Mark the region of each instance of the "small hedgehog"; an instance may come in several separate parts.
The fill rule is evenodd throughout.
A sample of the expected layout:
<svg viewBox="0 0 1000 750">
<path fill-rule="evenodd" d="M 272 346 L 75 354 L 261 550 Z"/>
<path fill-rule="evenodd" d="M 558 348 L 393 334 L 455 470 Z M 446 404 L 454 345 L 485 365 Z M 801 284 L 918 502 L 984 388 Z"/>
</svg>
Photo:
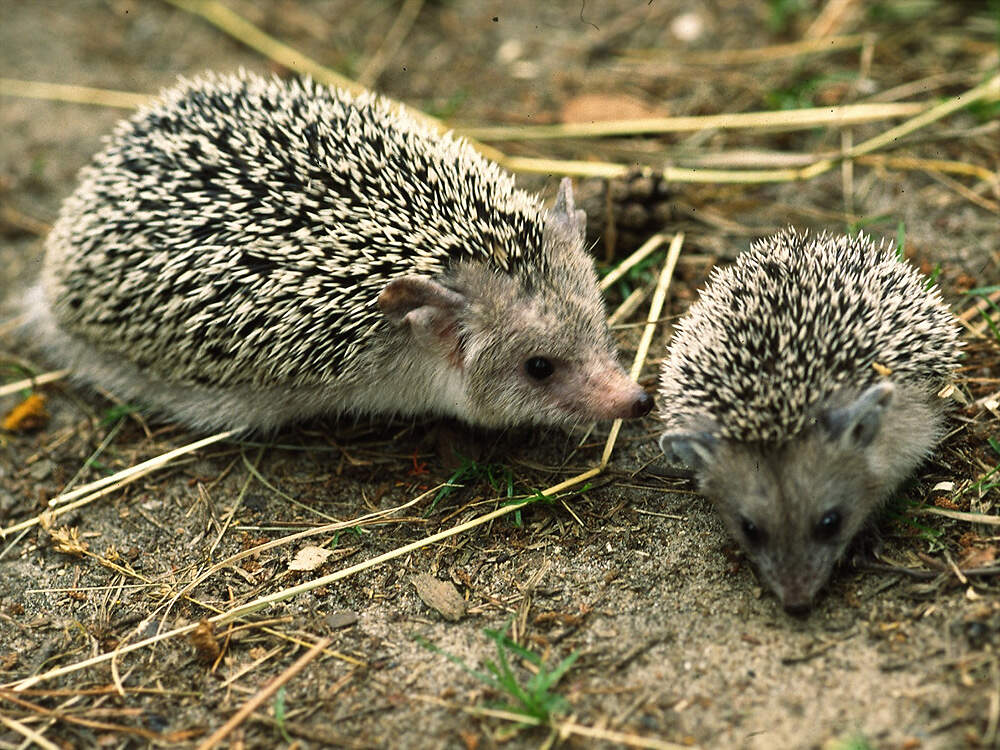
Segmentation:
<svg viewBox="0 0 1000 750">
<path fill-rule="evenodd" d="M 661 371 L 661 417 L 668 429 L 659 439 L 662 451 L 694 467 L 701 490 L 714 502 L 728 528 L 789 612 L 804 614 L 850 542 L 881 503 L 911 473 L 941 437 L 944 407 L 937 394 L 959 361 L 956 322 L 938 294 L 915 269 L 864 236 L 812 236 L 789 230 L 752 246 L 729 267 L 715 271 L 700 298 L 679 323 Z"/>
<path fill-rule="evenodd" d="M 210 73 L 178 84 L 116 129 L 82 175 L 48 239 L 43 274 L 29 301 L 37 338 L 52 357 L 72 367 L 78 376 L 198 429 L 268 430 L 295 419 L 330 413 L 450 415 L 488 427 L 643 416 L 653 401 L 618 365 L 592 263 L 583 246 L 584 214 L 575 209 L 569 180 L 563 181 L 553 210 L 514 186 L 513 179 L 461 140 L 435 131 L 373 94 L 353 96 L 310 81 L 286 82 L 242 72 L 231 76 Z"/>
</svg>

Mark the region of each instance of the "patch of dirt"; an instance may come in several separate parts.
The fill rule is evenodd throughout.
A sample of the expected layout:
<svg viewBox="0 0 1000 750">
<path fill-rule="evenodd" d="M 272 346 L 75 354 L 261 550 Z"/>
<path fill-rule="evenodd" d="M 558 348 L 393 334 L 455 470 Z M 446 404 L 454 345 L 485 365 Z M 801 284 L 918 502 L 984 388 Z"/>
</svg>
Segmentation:
<svg viewBox="0 0 1000 750">
<path fill-rule="evenodd" d="M 416 637 L 480 670 L 498 655 L 483 630 L 511 627 L 516 640 L 554 665 L 575 651 L 580 655 L 558 686 L 576 725 L 631 737 L 715 748 L 831 747 L 849 737 L 879 748 L 996 747 L 1000 694 L 1000 602 L 996 575 L 964 576 L 956 568 L 994 566 L 998 528 L 919 512 L 924 502 L 953 510 L 997 515 L 998 488 L 981 481 L 997 463 L 997 421 L 985 408 L 971 405 L 956 412 L 953 431 L 880 521 L 886 559 L 927 576 L 843 565 L 808 618 L 790 618 L 761 586 L 709 506 L 684 479 L 666 477 L 655 443 L 656 419 L 625 425 L 610 469 L 582 493 L 538 504 L 254 613 L 217 633 L 223 655 L 216 665 L 204 661 L 213 650 L 178 637 L 13 694 L 0 692 L 0 713 L 64 747 L 132 747 L 167 740 L 186 748 L 206 738 L 322 635 L 332 639 L 329 648 L 222 740 L 232 747 L 462 747 L 613 746 L 578 733 L 559 738 L 480 712 L 505 699 Z M 455 458 L 434 448 L 440 424 L 330 424 L 303 425 L 266 443 L 217 443 L 65 516 L 0 540 L 0 685 L 64 666 L 371 558 L 489 512 L 513 495 L 528 495 L 598 464 L 608 428 L 475 434 L 478 471 L 435 504 L 430 497 L 394 515 L 253 553 L 187 587 L 214 563 L 287 534 L 400 506 L 455 476 Z M 995 19 L 977 5 L 940 2 L 621 2 L 599 3 L 428 3 L 378 78 L 378 90 L 455 124 L 544 124 L 602 101 L 667 115 L 696 115 L 872 101 L 920 101 L 957 95 L 997 70 Z M 677 202 L 668 230 L 688 233 L 668 302 L 670 320 L 692 301 L 712 265 L 730 259 L 754 237 L 790 223 L 839 230 L 858 222 L 892 239 L 903 221 L 906 253 L 938 278 L 957 311 L 969 309 L 964 291 L 1000 280 L 997 184 L 969 175 L 871 161 L 802 182 L 754 185 L 672 183 Z M 149 93 L 202 69 L 284 70 L 202 20 L 163 1 L 4 2 L 0 15 L 0 72 L 11 78 Z M 0 298 L 7 307 L 39 272 L 43 234 L 88 158 L 126 110 L 0 95 Z M 44 387 L 49 421 L 33 432 L 0 434 L 0 527 L 30 519 L 69 483 L 80 485 L 198 439 L 197 435 L 117 410 L 107 397 L 59 383 Z M 879 121 L 846 129 L 705 131 L 631 138 L 543 140 L 496 144 L 511 154 L 611 161 L 662 168 L 731 153 L 823 154 L 875 136 L 890 125 Z M 311 58 L 354 76 L 365 70 L 400 11 L 399 3 L 289 0 L 261 4 L 233 0 L 227 6 Z M 917 132 L 890 155 L 998 168 L 996 105 L 985 104 Z M 800 41 L 821 16 L 841 34 L 870 33 L 875 45 L 726 65 L 715 54 Z M 1000 349 L 978 314 L 960 389 L 974 401 L 1000 390 Z M 448 583 L 465 599 L 465 614 L 452 623 L 424 602 L 411 580 L 426 573 Z M 0 325 L 4 380 L 18 380 L 27 365 L 45 368 Z M 289 571 L 289 562 L 308 544 L 333 551 L 315 570 Z M 658 332 L 643 378 L 651 385 L 670 325 Z M 626 359 L 634 354 L 639 329 L 628 325 L 618 333 Z M 553 195 L 557 179 L 523 175 L 520 183 Z M 21 746 L 23 730 L 0 724 L 2 747 Z M 532 672 L 516 658 L 513 667 L 525 682 Z M 842 16 L 822 16 L 828 5 L 847 8 Z M 5 397 L 0 410 L 8 414 L 19 398 Z"/>
</svg>

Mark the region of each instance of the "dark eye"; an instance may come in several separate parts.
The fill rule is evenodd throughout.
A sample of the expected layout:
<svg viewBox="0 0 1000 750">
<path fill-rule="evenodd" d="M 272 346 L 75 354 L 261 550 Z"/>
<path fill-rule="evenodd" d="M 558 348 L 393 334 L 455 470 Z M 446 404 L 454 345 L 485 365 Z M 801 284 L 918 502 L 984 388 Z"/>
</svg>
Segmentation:
<svg viewBox="0 0 1000 750">
<path fill-rule="evenodd" d="M 764 533 L 756 524 L 746 517 L 741 517 L 740 523 L 743 534 L 748 544 L 755 547 L 761 545 L 764 540 Z"/>
<path fill-rule="evenodd" d="M 832 540 L 839 532 L 842 524 L 842 518 L 841 513 L 837 510 L 831 510 L 824 514 L 814 529 L 814 536 L 817 540 L 822 541 Z"/>
<path fill-rule="evenodd" d="M 526 373 L 534 379 L 541 381 L 552 375 L 554 367 L 551 361 L 543 357 L 531 357 L 525 363 L 524 368 Z"/>
</svg>

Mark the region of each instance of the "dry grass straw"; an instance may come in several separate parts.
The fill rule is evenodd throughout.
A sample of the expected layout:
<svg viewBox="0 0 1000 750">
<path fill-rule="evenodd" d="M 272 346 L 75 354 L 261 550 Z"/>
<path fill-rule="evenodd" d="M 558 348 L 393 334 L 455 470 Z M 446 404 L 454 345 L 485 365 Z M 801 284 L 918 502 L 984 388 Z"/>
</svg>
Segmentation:
<svg viewBox="0 0 1000 750">
<path fill-rule="evenodd" d="M 974 177 L 995 185 L 1000 184 L 1000 175 L 995 171 L 979 165 L 952 160 L 934 159 L 900 156 L 891 156 L 879 154 L 873 154 L 855 158 L 856 163 L 868 166 L 878 166 L 893 169 L 910 171 L 915 170 L 924 171 L 928 173 L 948 173 Z"/>
<path fill-rule="evenodd" d="M 666 233 L 659 233 L 652 236 L 635 251 L 606 275 L 600 282 L 599 286 L 602 292 L 608 290 L 623 277 L 626 273 L 645 259 L 660 247 L 666 240 Z"/>
<path fill-rule="evenodd" d="M 397 54 L 410 30 L 415 22 L 424 4 L 424 0 L 404 0 L 395 20 L 383 39 L 382 43 L 376 52 L 365 65 L 358 77 L 358 81 L 363 87 L 370 88 L 374 86 L 390 60 Z"/>
<path fill-rule="evenodd" d="M 188 740 L 201 733 L 199 729 L 187 730 L 181 730 L 164 734 L 140 727 L 117 724 L 76 715 L 72 712 L 59 709 L 53 709 L 28 701 L 9 692 L 0 691 L 0 699 L 6 700 L 34 713 L 38 716 L 51 718 L 62 722 L 105 732 L 110 732 L 138 737 L 154 742 L 165 743 L 177 743 Z M 73 694 L 80 694 L 85 691 L 80 691 Z M 69 703 L 63 706 L 68 707 Z"/>
<path fill-rule="evenodd" d="M 573 736 L 612 743 L 628 747 L 650 750 L 697 750 L 697 746 L 679 744 L 625 732 L 598 727 L 591 727 L 577 723 L 571 719 L 556 722 L 551 725 L 545 724 L 541 719 L 523 714 L 504 710 L 462 705 L 433 696 L 421 695 L 417 694 L 412 697 L 423 702 L 462 712 L 474 716 L 489 717 L 524 725 L 537 727 L 550 726 L 561 741 Z"/>
<path fill-rule="evenodd" d="M 973 325 L 973 321 L 985 316 L 989 316 L 992 306 L 1000 303 L 1000 289 L 987 295 L 982 295 L 976 299 L 961 313 L 957 315 L 957 321 L 974 336 L 978 338 L 987 338 L 986 333 L 989 326 L 988 322 L 985 318 Z"/>
<path fill-rule="evenodd" d="M 67 369 L 40 374 L 36 376 L 0 386 L 0 397 L 16 394 L 26 389 L 32 389 L 38 386 L 57 381 L 63 379 L 72 372 Z"/>
<path fill-rule="evenodd" d="M 166 0 L 171 4 L 185 11 L 201 17 L 229 35 L 273 61 L 294 72 L 309 76 L 323 84 L 343 89 L 358 94 L 365 90 L 364 86 L 338 73 L 269 35 L 216 0 Z M 449 129 L 438 119 L 412 108 L 405 108 L 408 113 L 439 132 L 444 132 Z M 504 154 L 493 148 L 470 140 L 470 144 L 487 158 L 503 163 Z M 397 102 L 393 102 L 397 106 L 402 106 Z"/>
<path fill-rule="evenodd" d="M 611 162 L 511 156 L 481 142 L 476 138 L 522 140 L 545 138 L 586 137 L 741 128 L 766 130 L 785 130 L 820 126 L 837 127 L 882 120 L 917 113 L 915 117 L 875 137 L 833 156 L 811 159 L 809 164 L 796 168 L 760 169 L 713 169 L 655 166 L 664 179 L 676 183 L 755 184 L 809 180 L 829 170 L 844 160 L 864 157 L 931 123 L 984 99 L 1000 99 L 1000 75 L 935 107 L 920 103 L 869 103 L 838 107 L 671 118 L 658 118 L 544 126 L 471 128 L 459 130 L 473 148 L 509 170 L 524 173 L 612 179 L 626 175 L 632 166 Z M 133 107 L 149 101 L 148 95 L 128 94 L 132 101 L 117 96 L 126 92 L 108 91 L 107 103 L 98 94 L 103 90 L 0 78 L 0 95 L 8 95 Z M 995 183 L 997 178 L 987 168 L 969 164 L 900 158 L 893 162 L 882 156 L 879 162 L 891 168 L 970 174 Z M 338 83 L 343 77 L 299 55 L 293 70 L 311 75 L 321 82 L 355 91 L 360 90 L 356 83 L 349 86 Z M 407 108 L 407 112 L 440 132 L 449 130 L 442 122 L 413 108 Z M 223 8 L 210 0 L 167 0 L 179 7 L 197 6 L 203 9 Z M 213 22 L 235 14 L 224 8 L 224 12 L 198 13 Z M 313 73 L 314 66 L 328 72 L 324 76 Z"/>
<path fill-rule="evenodd" d="M 932 506 L 921 507 L 918 512 L 923 515 L 937 515 L 957 520 L 974 523 L 979 523 L 987 525 L 1000 526 L 1000 516 L 951 510 Z"/>
<path fill-rule="evenodd" d="M 278 41 L 221 3 L 214 0 L 165 0 L 170 4 L 193 15 L 197 15 L 272 61 L 288 69 L 304 75 L 308 75 L 317 81 L 326 85 L 345 89 L 355 94 L 361 93 L 365 88 L 358 83 L 313 60 L 299 51 Z"/>
<path fill-rule="evenodd" d="M 0 723 L 24 737 L 27 742 L 33 743 L 46 750 L 61 750 L 60 747 L 47 739 L 42 735 L 23 723 L 11 718 L 7 717 L 0 713 Z"/>
<path fill-rule="evenodd" d="M 646 357 L 651 344 L 656 325 L 660 319 L 667 292 L 672 278 L 684 239 L 684 233 L 677 233 L 674 237 L 668 250 L 667 257 L 651 301 L 646 323 L 644 327 L 630 373 L 632 379 L 637 380 L 645 363 Z M 617 419 L 613 424 L 607 441 L 605 445 L 600 465 L 601 470 L 607 465 L 614 447 L 623 420 Z"/>
<path fill-rule="evenodd" d="M 608 317 L 608 327 L 613 328 L 631 317 L 648 295 L 648 287 L 637 287 Z"/>
<path fill-rule="evenodd" d="M 755 129 L 773 131 L 807 129 L 820 126 L 838 127 L 912 116 L 928 110 L 933 104 L 925 102 L 906 103 L 866 103 L 841 106 L 694 116 L 685 116 L 526 126 L 469 127 L 460 129 L 462 133 L 474 138 L 487 141 L 504 140 L 524 141 L 575 138 L 594 138 L 651 134 L 698 132 L 705 130 Z"/>
<path fill-rule="evenodd" d="M 378 556 L 327 575 L 267 595 L 207 618 L 207 622 L 213 625 L 225 624 L 244 617 L 272 605 L 323 586 L 329 585 L 371 568 L 478 527 L 523 508 L 524 503 L 511 503 L 476 518 L 402 546 Z M 170 638 L 187 634 L 199 627 L 198 622 L 190 624 L 120 647 L 114 651 L 1 686 L 6 689 L 21 691 L 47 680 L 120 658 L 124 655 Z M 683 241 L 683 234 L 677 234 L 672 241 L 666 262 L 653 297 L 645 326 L 632 368 L 633 378 L 638 375 L 644 365 Z M 587 471 L 558 483 L 540 492 L 543 496 L 554 497 L 603 473 L 607 466 L 621 426 L 621 420 L 615 420 L 607 440 L 600 463 Z M 216 441 L 224 438 L 225 432 L 205 440 Z M 191 446 L 185 446 L 184 450 L 190 451 Z"/>
<path fill-rule="evenodd" d="M 417 503 L 435 493 L 441 486 L 437 486 L 403 504 L 387 510 L 375 512 L 353 519 L 304 530 L 242 551 L 214 565 L 198 576 L 173 597 L 173 601 L 184 598 L 199 606 L 215 611 L 216 615 L 206 621 L 211 624 L 226 624 L 237 617 L 225 618 L 226 613 L 190 597 L 189 592 L 213 574 L 249 556 L 308 537 L 352 527 L 362 526 L 382 520 Z M 119 648 L 114 651 L 65 668 L 61 668 L 28 680 L 23 686 L 18 687 L 19 683 L 11 683 L 0 687 L 20 691 L 41 680 L 72 672 L 111 660 L 113 665 L 123 655 L 172 637 L 186 635 L 199 627 L 199 623 L 192 623 Z M 265 632 L 302 645 L 302 640 L 291 638 L 269 628 L 260 628 Z M 331 656 L 359 666 L 359 661 L 336 652 L 327 652 Z M 132 571 L 118 571 L 149 582 Z M 295 587 L 298 594 L 301 587 Z"/>
<path fill-rule="evenodd" d="M 982 100 L 1000 98 L 1000 73 L 965 92 L 954 97 L 881 134 L 856 145 L 836 159 L 823 160 L 801 171 L 802 178 L 807 179 L 822 173 L 833 167 L 839 159 L 852 158 L 870 153 L 891 144 L 895 141 L 928 125 Z"/>
<path fill-rule="evenodd" d="M 821 11 L 806 30 L 804 34 L 807 40 L 814 40 L 818 42 L 824 42 L 844 24 L 848 15 L 858 4 L 858 0 L 828 0 Z"/>
<path fill-rule="evenodd" d="M 209 445 L 226 440 L 234 435 L 234 431 L 225 431 L 199 440 L 155 457 L 146 461 L 85 485 L 75 490 L 57 495 L 48 501 L 49 510 L 34 517 L 0 530 L 0 540 L 12 534 L 30 528 L 42 522 L 48 522 L 59 516 L 89 503 L 140 478 L 167 466 L 177 458 L 194 452 Z"/>
<path fill-rule="evenodd" d="M 644 49 L 625 49 L 619 59 L 623 63 L 639 62 L 644 63 L 664 58 L 673 63 L 714 66 L 746 65 L 763 63 L 818 54 L 825 54 L 863 46 L 868 40 L 868 34 L 852 34 L 850 35 L 830 36 L 820 39 L 808 39 L 756 48 L 724 50 L 695 51 L 678 54 L 676 50 Z"/>
<path fill-rule="evenodd" d="M 330 638 L 323 638 L 314 645 L 288 668 L 269 683 L 244 704 L 236 713 L 205 740 L 197 746 L 198 750 L 209 750 L 214 747 L 258 708 L 273 696 L 279 688 L 298 674 L 312 661 L 317 658 L 332 641 Z"/>
<path fill-rule="evenodd" d="M 739 113 L 701 117 L 658 118 L 628 121 L 510 128 L 471 128 L 461 131 L 474 149 L 510 170 L 527 173 L 616 178 L 628 173 L 629 165 L 612 163 L 509 156 L 477 138 L 541 138 L 588 137 L 656 132 L 687 132 L 715 128 L 786 129 L 790 127 L 842 126 L 916 114 L 913 118 L 836 156 L 822 159 L 802 168 L 726 170 L 676 168 L 668 165 L 658 169 L 668 181 L 693 183 L 748 184 L 808 180 L 833 168 L 836 164 L 889 146 L 900 138 L 984 98 L 1000 98 L 1000 74 L 986 82 L 934 107 L 925 102 L 899 103 L 870 103 L 774 112 Z M 166 0 L 177 8 L 198 16 L 273 61 L 297 73 L 309 75 L 321 83 L 357 93 L 364 87 L 270 36 L 216 0 Z M 79 100 L 94 103 L 104 98 L 96 90 L 0 79 L 0 93 L 43 98 L 80 96 Z M 111 107 L 146 101 L 146 97 L 109 92 L 106 99 Z M 441 121 L 413 108 L 406 111 L 441 133 L 448 129 Z M 397 19 L 402 33 L 408 29 L 403 10 Z"/>
<path fill-rule="evenodd" d="M 0 95 L 82 104 L 94 105 L 113 108 L 134 109 L 146 104 L 150 99 L 149 95 L 72 85 L 33 81 L 27 81 L 0 77 Z"/>
</svg>

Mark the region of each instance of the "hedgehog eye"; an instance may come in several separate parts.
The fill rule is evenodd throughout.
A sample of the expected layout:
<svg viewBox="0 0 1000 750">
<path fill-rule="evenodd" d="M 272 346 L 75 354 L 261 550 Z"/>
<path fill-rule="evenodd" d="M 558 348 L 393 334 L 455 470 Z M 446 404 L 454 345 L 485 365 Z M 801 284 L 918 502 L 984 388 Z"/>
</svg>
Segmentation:
<svg viewBox="0 0 1000 750">
<path fill-rule="evenodd" d="M 819 541 L 828 541 L 834 538 L 840 530 L 842 523 L 842 516 L 839 510 L 834 509 L 825 513 L 815 527 L 813 533 L 814 537 Z"/>
<path fill-rule="evenodd" d="M 765 537 L 764 532 L 752 521 L 745 517 L 740 517 L 740 523 L 742 532 L 748 544 L 753 547 L 757 547 L 763 544 Z"/>
<path fill-rule="evenodd" d="M 539 381 L 543 381 L 553 374 L 554 370 L 554 366 L 550 360 L 543 357 L 536 356 L 528 359 L 524 365 L 525 372 L 532 378 Z"/>
</svg>

